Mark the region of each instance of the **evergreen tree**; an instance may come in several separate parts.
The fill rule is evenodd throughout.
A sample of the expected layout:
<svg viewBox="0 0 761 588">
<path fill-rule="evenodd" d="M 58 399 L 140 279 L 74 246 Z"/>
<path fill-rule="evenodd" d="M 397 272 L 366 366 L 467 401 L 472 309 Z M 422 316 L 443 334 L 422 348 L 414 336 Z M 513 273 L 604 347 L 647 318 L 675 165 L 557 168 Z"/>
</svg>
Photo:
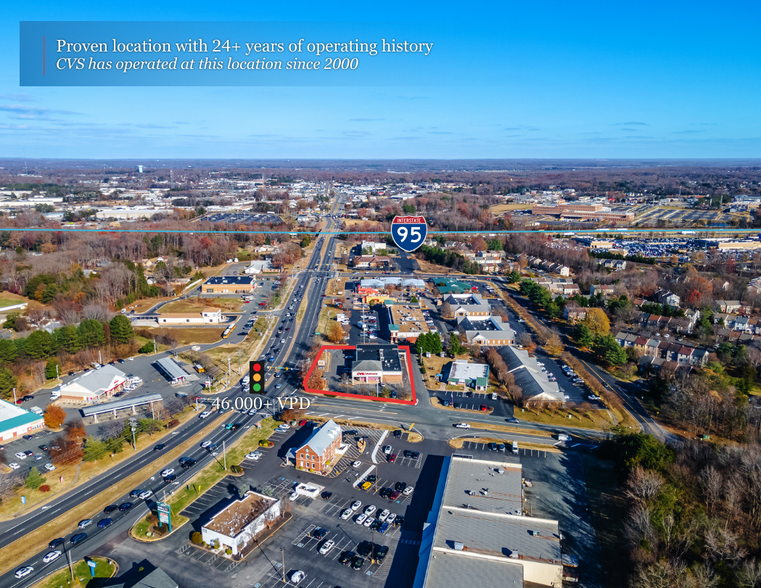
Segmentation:
<svg viewBox="0 0 761 588">
<path fill-rule="evenodd" d="M 18 380 L 18 378 L 14 376 L 10 369 L 4 368 L 0 370 L 0 396 L 5 397 L 9 397 L 11 394 L 14 387 L 16 387 Z"/>
<path fill-rule="evenodd" d="M 599 336 L 595 339 L 593 348 L 598 357 L 610 366 L 617 366 L 622 365 L 627 362 L 627 356 L 625 351 L 616 341 L 614 335 L 609 335 Z"/>
<path fill-rule="evenodd" d="M 80 341 L 83 347 L 96 347 L 105 345 L 106 342 L 103 324 L 97 320 L 93 319 L 87 319 L 82 321 L 77 329 L 77 333 Z"/>
<path fill-rule="evenodd" d="M 4 365 L 9 364 L 14 362 L 18 355 L 16 344 L 14 341 L 6 339 L 0 339 L 0 363 Z"/>
<path fill-rule="evenodd" d="M 58 360 L 54 359 L 49 359 L 46 364 L 45 375 L 48 380 L 56 378 L 58 373 L 57 368 L 60 370 L 60 366 Z"/>
<path fill-rule="evenodd" d="M 462 351 L 459 339 L 453 331 L 450 335 L 449 350 L 453 355 L 458 355 Z"/>
<path fill-rule="evenodd" d="M 77 331 L 77 328 L 71 325 L 67 325 L 56 330 L 55 334 L 59 347 L 63 349 L 70 354 L 74 354 L 81 350 L 81 345 Z"/>
<path fill-rule="evenodd" d="M 96 461 L 106 456 L 108 450 L 105 443 L 99 439 L 95 439 L 93 436 L 89 436 L 85 442 L 83 457 L 83 461 Z"/>
<path fill-rule="evenodd" d="M 53 335 L 45 331 L 39 330 L 33 332 L 25 339 L 24 350 L 29 357 L 33 359 L 43 359 L 51 356 L 56 350 L 56 342 Z"/>
<path fill-rule="evenodd" d="M 46 479 L 41 475 L 39 471 L 36 467 L 32 467 L 28 473 L 25 479 L 25 486 L 32 490 L 37 490 L 45 483 Z"/>
<path fill-rule="evenodd" d="M 133 337 L 134 333 L 132 325 L 129 319 L 125 315 L 118 314 L 109 322 L 111 340 L 116 343 L 128 343 Z"/>
<path fill-rule="evenodd" d="M 574 327 L 572 337 L 579 347 L 590 347 L 593 342 L 593 338 L 590 330 L 585 324 L 581 323 L 577 323 Z"/>
</svg>

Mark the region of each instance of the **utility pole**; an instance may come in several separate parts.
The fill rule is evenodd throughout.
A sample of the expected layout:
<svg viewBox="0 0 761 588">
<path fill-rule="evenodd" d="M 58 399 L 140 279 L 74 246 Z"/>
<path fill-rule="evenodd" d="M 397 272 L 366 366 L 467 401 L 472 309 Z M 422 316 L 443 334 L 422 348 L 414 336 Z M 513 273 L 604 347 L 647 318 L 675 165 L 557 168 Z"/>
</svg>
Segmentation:
<svg viewBox="0 0 761 588">
<path fill-rule="evenodd" d="M 132 433 L 133 445 L 134 450 L 136 453 L 136 444 L 135 433 L 137 429 L 136 425 L 137 425 L 136 421 L 132 418 L 129 419 L 130 424 L 130 428 Z"/>
<path fill-rule="evenodd" d="M 223 460 L 224 464 L 223 468 L 226 472 L 226 445 L 224 439 L 223 442 Z"/>
<path fill-rule="evenodd" d="M 282 571 L 282 582 L 285 583 L 285 574 L 284 555 L 284 548 L 281 548 L 282 562 L 281 573 Z"/>
<path fill-rule="evenodd" d="M 102 357 L 101 350 L 98 351 L 99 355 L 99 364 L 103 365 L 102 364 Z"/>
<path fill-rule="evenodd" d="M 13 390 L 14 402 L 14 404 L 17 404 L 16 393 L 16 388 L 14 386 Z"/>
<path fill-rule="evenodd" d="M 60 365 L 56 364 L 56 377 L 60 386 L 61 382 L 59 371 L 59 366 Z"/>
</svg>

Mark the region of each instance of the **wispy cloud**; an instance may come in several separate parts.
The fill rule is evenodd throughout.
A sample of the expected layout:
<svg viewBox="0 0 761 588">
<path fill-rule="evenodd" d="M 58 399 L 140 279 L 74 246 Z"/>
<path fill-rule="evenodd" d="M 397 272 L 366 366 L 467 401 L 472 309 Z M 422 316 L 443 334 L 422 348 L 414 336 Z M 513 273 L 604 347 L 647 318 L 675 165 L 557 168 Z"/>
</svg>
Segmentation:
<svg viewBox="0 0 761 588">
<path fill-rule="evenodd" d="M 630 121 L 628 122 L 616 123 L 617 126 L 648 126 L 648 123 L 643 122 L 639 121 Z"/>
<path fill-rule="evenodd" d="M 705 132 L 702 130 L 684 130 L 680 131 L 673 131 L 672 134 L 691 134 Z"/>
<path fill-rule="evenodd" d="M 23 93 L 13 93 L 9 94 L 0 94 L 0 99 L 6 100 L 21 101 L 23 102 L 28 101 L 33 101 L 34 99 L 33 97 L 27 94 Z"/>
<path fill-rule="evenodd" d="M 40 107 L 29 106 L 21 104 L 0 104 L 0 111 L 10 112 L 24 114 L 35 114 L 39 115 L 60 114 L 83 114 L 78 112 Z"/>
<path fill-rule="evenodd" d="M 351 122 L 371 122 L 384 121 L 387 119 L 383 118 L 352 118 L 348 120 Z"/>
</svg>

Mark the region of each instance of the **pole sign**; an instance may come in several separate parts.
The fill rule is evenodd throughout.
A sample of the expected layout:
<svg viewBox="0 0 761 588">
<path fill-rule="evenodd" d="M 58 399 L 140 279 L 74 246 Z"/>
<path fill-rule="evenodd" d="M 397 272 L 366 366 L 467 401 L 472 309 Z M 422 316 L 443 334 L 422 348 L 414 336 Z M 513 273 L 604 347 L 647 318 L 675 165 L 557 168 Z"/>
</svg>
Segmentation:
<svg viewBox="0 0 761 588">
<path fill-rule="evenodd" d="M 159 521 L 161 524 L 165 523 L 169 526 L 169 530 L 171 533 L 171 510 L 169 505 L 163 502 L 157 504 L 157 509 Z"/>
<path fill-rule="evenodd" d="M 91 573 L 91 575 L 94 579 L 95 575 L 95 570 L 97 566 L 97 562 L 88 559 L 87 564 L 89 566 Z"/>
<path fill-rule="evenodd" d="M 427 235 L 427 224 L 423 216 L 395 216 L 392 222 L 391 229 L 392 238 L 397 247 L 405 252 L 410 253 L 418 249 L 423 243 Z"/>
</svg>

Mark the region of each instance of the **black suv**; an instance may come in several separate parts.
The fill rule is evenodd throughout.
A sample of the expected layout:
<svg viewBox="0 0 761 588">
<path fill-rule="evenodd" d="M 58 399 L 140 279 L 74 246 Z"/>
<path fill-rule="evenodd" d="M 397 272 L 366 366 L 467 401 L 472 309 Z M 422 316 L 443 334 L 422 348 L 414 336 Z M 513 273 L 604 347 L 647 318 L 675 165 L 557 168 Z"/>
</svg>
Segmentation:
<svg viewBox="0 0 761 588">
<path fill-rule="evenodd" d="M 405 458 L 409 458 L 412 457 L 412 453 L 414 453 L 410 450 L 404 450 L 403 454 Z"/>
<path fill-rule="evenodd" d="M 384 545 L 375 545 L 375 555 L 374 560 L 375 558 L 377 564 L 382 564 L 389 550 L 389 547 Z"/>
<path fill-rule="evenodd" d="M 360 543 L 357 547 L 357 554 L 362 557 L 367 557 L 372 551 L 372 546 L 371 542 L 365 540 Z"/>
<path fill-rule="evenodd" d="M 355 556 L 352 560 L 351 562 L 351 566 L 353 570 L 358 571 L 361 569 L 364 564 L 365 560 L 365 558 L 359 556 Z"/>
<path fill-rule="evenodd" d="M 346 551 L 344 552 L 343 552 L 339 561 L 342 565 L 347 566 L 351 565 L 352 559 L 357 555 L 352 551 Z"/>
<path fill-rule="evenodd" d="M 402 434 L 402 431 L 400 430 L 395 430 L 393 433 L 394 437 L 397 438 L 401 438 Z"/>
<path fill-rule="evenodd" d="M 182 458 L 180 461 L 180 466 L 185 469 L 189 468 L 195 465 L 197 461 L 191 458 Z"/>
<path fill-rule="evenodd" d="M 313 538 L 315 538 L 319 540 L 323 539 L 327 534 L 326 530 L 318 527 L 313 530 L 311 534 Z"/>
<path fill-rule="evenodd" d="M 407 484 L 403 482 L 397 482 L 394 487 L 396 491 L 401 492 L 406 488 Z"/>
</svg>

